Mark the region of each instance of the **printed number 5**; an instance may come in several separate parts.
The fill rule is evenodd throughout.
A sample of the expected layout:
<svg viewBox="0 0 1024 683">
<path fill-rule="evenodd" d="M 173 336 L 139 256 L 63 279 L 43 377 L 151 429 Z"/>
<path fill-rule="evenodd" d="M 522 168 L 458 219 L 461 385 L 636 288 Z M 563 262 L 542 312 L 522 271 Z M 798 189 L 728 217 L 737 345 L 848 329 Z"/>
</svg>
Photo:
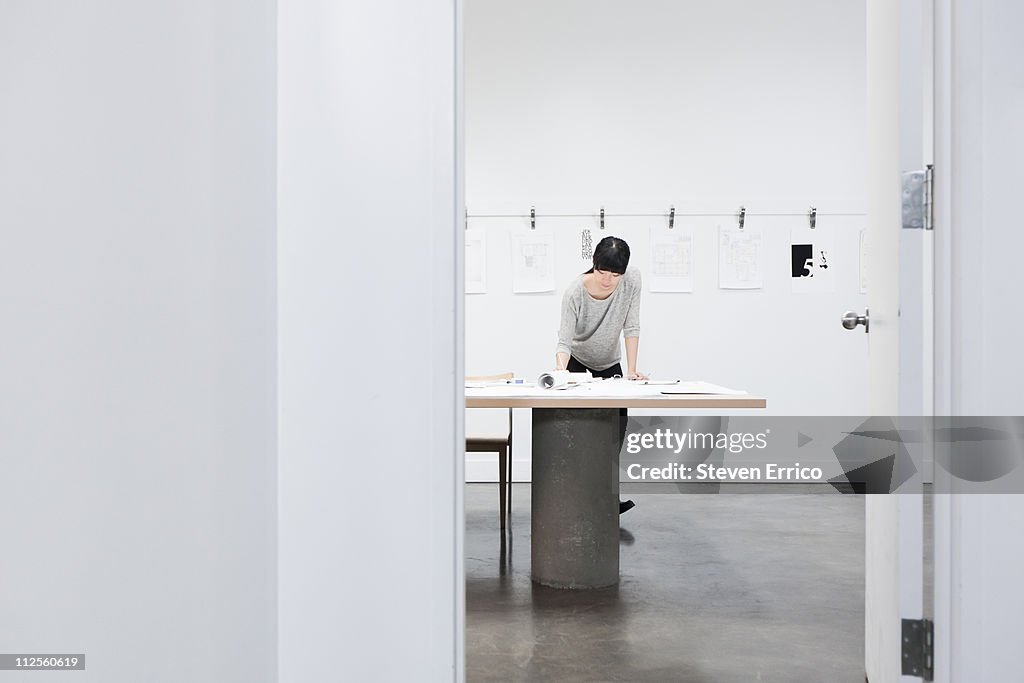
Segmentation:
<svg viewBox="0 0 1024 683">
<path fill-rule="evenodd" d="M 811 257 L 806 258 L 803 268 L 804 270 L 802 277 L 813 277 L 813 258 Z"/>
</svg>

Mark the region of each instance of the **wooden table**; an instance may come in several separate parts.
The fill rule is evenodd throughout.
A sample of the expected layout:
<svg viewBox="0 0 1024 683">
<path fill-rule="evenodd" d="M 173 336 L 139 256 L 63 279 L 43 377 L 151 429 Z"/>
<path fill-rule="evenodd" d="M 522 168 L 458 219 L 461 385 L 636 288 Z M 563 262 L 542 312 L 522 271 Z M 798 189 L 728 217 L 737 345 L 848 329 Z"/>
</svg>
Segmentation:
<svg viewBox="0 0 1024 683">
<path fill-rule="evenodd" d="M 624 427 L 621 415 L 623 408 L 708 410 L 765 409 L 766 399 L 748 394 L 660 394 L 671 387 L 653 386 L 596 385 L 560 390 L 541 390 L 534 387 L 510 386 L 466 389 L 467 408 L 532 408 L 531 578 L 538 583 L 558 588 L 577 589 L 605 587 L 619 583 L 618 461 Z"/>
</svg>

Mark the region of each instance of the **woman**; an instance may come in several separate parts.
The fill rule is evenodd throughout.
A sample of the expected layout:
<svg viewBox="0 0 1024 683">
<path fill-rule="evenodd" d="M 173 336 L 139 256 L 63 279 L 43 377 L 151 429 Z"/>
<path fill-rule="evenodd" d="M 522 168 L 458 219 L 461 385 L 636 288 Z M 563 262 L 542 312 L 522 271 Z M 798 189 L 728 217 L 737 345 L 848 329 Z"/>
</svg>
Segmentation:
<svg viewBox="0 0 1024 683">
<path fill-rule="evenodd" d="M 564 293 L 556 356 L 556 368 L 577 372 L 589 371 L 595 378 L 624 377 L 631 380 L 648 379 L 637 368 L 641 279 L 639 270 L 627 268 L 631 251 L 625 241 L 615 237 L 604 237 L 594 250 L 592 268 L 574 280 Z M 627 372 L 623 373 L 621 363 L 620 339 L 625 336 Z M 619 502 L 620 514 L 634 507 L 633 500 Z M 626 409 L 620 409 L 621 417 L 626 418 Z M 623 435 L 626 423 L 623 418 Z"/>
<path fill-rule="evenodd" d="M 639 338 L 639 315 L 641 288 L 641 277 L 638 270 L 628 268 L 630 250 L 625 241 L 615 237 L 605 237 L 597 244 L 593 256 L 593 267 L 571 283 L 564 293 L 556 356 L 556 368 L 577 372 L 589 371 L 594 377 L 607 378 L 618 376 L 630 379 L 648 379 L 636 369 Z M 619 338 L 625 336 L 627 372 L 622 371 Z"/>
</svg>

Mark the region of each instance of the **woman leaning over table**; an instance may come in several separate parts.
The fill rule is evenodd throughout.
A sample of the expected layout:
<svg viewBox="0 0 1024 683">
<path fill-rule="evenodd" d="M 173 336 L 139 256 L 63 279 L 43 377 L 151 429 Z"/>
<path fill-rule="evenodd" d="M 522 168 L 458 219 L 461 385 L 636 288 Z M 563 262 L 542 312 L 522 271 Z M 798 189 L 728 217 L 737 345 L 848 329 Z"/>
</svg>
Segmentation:
<svg viewBox="0 0 1024 683">
<path fill-rule="evenodd" d="M 610 236 L 602 239 L 595 248 L 592 268 L 576 278 L 567 288 L 563 296 L 561 316 L 556 353 L 556 369 L 574 372 L 589 372 L 596 378 L 626 377 L 631 380 L 648 379 L 637 368 L 639 337 L 639 311 L 642 285 L 640 271 L 628 267 L 630 251 L 626 241 Z M 622 371 L 620 340 L 623 336 L 625 340 L 627 372 Z M 634 507 L 633 501 L 620 501 L 620 514 Z M 625 417 L 625 408 L 620 413 Z"/>
</svg>

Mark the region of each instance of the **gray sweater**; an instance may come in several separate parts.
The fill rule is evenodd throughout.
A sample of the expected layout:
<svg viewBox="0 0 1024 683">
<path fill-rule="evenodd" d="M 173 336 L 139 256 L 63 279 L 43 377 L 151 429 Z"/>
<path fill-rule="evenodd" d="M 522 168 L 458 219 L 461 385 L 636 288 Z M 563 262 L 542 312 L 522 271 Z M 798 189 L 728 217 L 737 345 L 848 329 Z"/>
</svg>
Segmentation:
<svg viewBox="0 0 1024 683">
<path fill-rule="evenodd" d="M 605 370 L 621 360 L 620 336 L 637 337 L 640 331 L 639 316 L 641 285 L 640 272 L 633 268 L 628 268 L 613 292 L 606 300 L 595 300 L 584 288 L 582 275 L 576 278 L 568 287 L 563 296 L 561 318 L 556 352 L 568 353 L 586 366 L 594 370 Z"/>
</svg>

